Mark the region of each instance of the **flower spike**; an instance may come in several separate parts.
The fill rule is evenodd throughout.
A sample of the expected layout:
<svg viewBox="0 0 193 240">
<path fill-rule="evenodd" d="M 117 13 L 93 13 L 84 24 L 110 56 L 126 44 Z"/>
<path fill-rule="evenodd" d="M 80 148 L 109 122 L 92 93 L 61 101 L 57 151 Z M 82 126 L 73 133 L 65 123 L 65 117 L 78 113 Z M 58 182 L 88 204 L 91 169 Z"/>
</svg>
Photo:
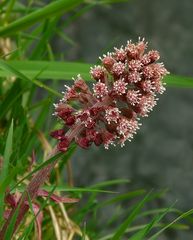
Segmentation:
<svg viewBox="0 0 193 240">
<path fill-rule="evenodd" d="M 91 90 L 79 74 L 71 87 L 66 86 L 66 91 L 62 100 L 57 104 L 55 104 L 55 115 L 64 123 L 64 127 L 51 133 L 51 136 L 58 140 L 58 150 L 65 152 L 72 141 L 74 141 L 83 148 L 88 148 L 93 142 L 96 146 L 103 145 L 107 150 L 110 144 L 114 145 L 119 144 L 124 147 L 126 139 L 130 141 L 136 133 L 140 126 L 139 118 L 148 116 L 150 111 L 152 111 L 158 100 L 157 94 L 162 94 L 165 90 L 165 85 L 162 81 L 163 77 L 169 73 L 162 63 L 155 62 L 160 58 L 159 52 L 155 50 L 150 51 L 145 53 L 148 44 L 144 40 L 139 38 L 139 40 L 136 44 L 128 41 L 125 47 L 118 48 L 114 48 L 114 52 L 109 52 L 101 57 L 99 57 L 101 64 L 91 68 L 90 73 L 92 78 L 96 81 Z M 70 106 L 72 101 L 74 107 Z"/>
</svg>

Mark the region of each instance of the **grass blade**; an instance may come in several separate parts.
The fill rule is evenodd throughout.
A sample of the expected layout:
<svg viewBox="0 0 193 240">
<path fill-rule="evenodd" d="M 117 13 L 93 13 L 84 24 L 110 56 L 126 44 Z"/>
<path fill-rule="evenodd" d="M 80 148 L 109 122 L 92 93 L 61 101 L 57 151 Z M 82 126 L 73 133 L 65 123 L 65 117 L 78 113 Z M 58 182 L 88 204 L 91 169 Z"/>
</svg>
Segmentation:
<svg viewBox="0 0 193 240">
<path fill-rule="evenodd" d="M 174 205 L 175 204 L 171 204 L 173 205 L 166 209 L 164 209 L 166 210 L 162 213 L 155 216 L 149 224 L 147 224 L 144 228 L 139 231 L 134 235 L 129 239 L 131 240 L 143 240 L 151 230 L 153 228 L 160 223 L 161 219 L 168 213 L 169 213 L 172 208 Z"/>
<path fill-rule="evenodd" d="M 0 178 L 1 186 L 2 186 L 4 181 L 6 177 L 8 172 L 8 168 L 11 154 L 12 154 L 13 135 L 13 119 L 12 121 L 9 129 L 7 138 L 5 148 L 3 160 L 2 167 L 0 174 Z M 4 186 L 3 192 L 0 196 L 0 216 L 2 219 L 4 207 L 4 203 L 5 187 L 7 186 Z"/>
<path fill-rule="evenodd" d="M 126 230 L 126 233 L 136 232 L 137 231 L 145 228 L 147 226 L 144 224 L 140 225 L 138 225 L 131 227 Z M 187 230 L 190 228 L 186 225 L 182 224 L 173 224 L 171 227 L 174 229 Z M 113 234 L 109 234 L 105 236 L 98 239 L 99 240 L 107 240 L 111 239 L 112 235 Z M 157 224 L 153 227 L 159 227 L 166 226 L 162 223 L 158 223 L 160 224 Z"/>
<path fill-rule="evenodd" d="M 5 233 L 5 238 L 3 239 L 10 240 L 12 239 L 12 232 L 13 234 L 15 224 L 17 219 L 19 208 L 20 205 L 18 205 L 16 210 L 13 216 L 12 217 L 12 218 L 8 227 Z"/>
<path fill-rule="evenodd" d="M 14 34 L 14 33 L 22 30 L 32 25 L 49 17 L 53 16 L 57 14 L 66 12 L 72 9 L 85 1 L 81 0 L 58 0 L 51 3 L 46 5 L 46 6 L 27 15 L 11 23 L 5 27 L 0 28 L 0 36 L 5 36 Z"/>
<path fill-rule="evenodd" d="M 25 81 L 31 82 L 41 88 L 43 88 L 47 91 L 57 96 L 61 97 L 62 95 L 49 87 L 41 82 L 40 81 L 29 78 L 12 66 L 10 65 L 6 62 L 2 60 L 0 60 L 0 68 L 7 72 L 8 72 L 21 79 Z M 37 75 L 37 72 L 36 73 Z"/>
<path fill-rule="evenodd" d="M 73 77 L 77 76 L 79 73 L 85 80 L 89 81 L 93 79 L 89 75 L 90 68 L 93 64 L 84 63 L 68 62 L 46 61 L 8 61 L 7 64 L 8 66 L 18 70 L 22 75 L 28 76 L 25 78 L 32 78 L 32 79 L 40 72 L 39 76 L 38 74 L 38 79 L 45 80 L 45 79 L 64 80 L 69 80 Z M 170 75 L 169 75 L 164 78 L 164 82 L 166 82 L 168 87 L 169 86 L 174 87 L 178 87 L 193 88 L 193 78 L 184 76 Z M 0 62 L 0 77 L 17 76 L 17 73 L 13 71 L 6 71 L 5 67 L 1 66 L 2 62 Z M 40 85 L 43 83 L 38 82 L 35 84 Z"/>
<path fill-rule="evenodd" d="M 127 179 L 114 179 L 116 180 L 103 181 L 105 182 L 98 183 L 89 187 L 94 188 L 99 188 L 110 187 L 108 186 L 123 184 L 123 183 L 128 184 L 130 181 Z"/>
<path fill-rule="evenodd" d="M 164 231 L 170 227 L 178 221 L 184 218 L 188 217 L 188 216 L 193 214 L 193 209 L 190 210 L 182 214 L 171 222 L 171 223 L 168 224 L 159 231 L 149 238 L 147 239 L 149 240 L 153 240 L 157 239 L 158 236 Z"/>
<path fill-rule="evenodd" d="M 46 61 L 7 61 L 7 65 L 8 65 L 13 68 L 18 70 L 21 73 L 28 77 L 33 79 L 36 76 L 38 72 L 43 71 L 39 74 L 38 78 L 43 80 L 48 79 L 56 79 L 60 80 L 64 79 L 68 80 L 74 77 L 78 74 L 82 74 L 80 75 L 86 80 L 91 80 L 90 73 L 89 75 L 90 67 L 93 65 L 89 64 L 81 63 L 68 62 Z M 17 76 L 17 74 L 12 71 L 6 71 L 0 64 L 0 77 Z"/>
<path fill-rule="evenodd" d="M 183 87 L 188 88 L 193 88 L 193 78 L 184 76 L 171 75 L 167 75 L 164 79 L 164 80 L 167 84 L 169 86 L 181 87 L 185 88 Z"/>
<path fill-rule="evenodd" d="M 143 200 L 139 202 L 135 208 L 133 209 L 131 213 L 128 217 L 120 226 L 114 235 L 113 234 L 112 240 L 117 240 L 121 239 L 121 238 L 124 234 L 129 225 L 130 225 L 137 216 L 139 212 L 142 208 L 144 205 L 148 200 L 150 196 L 150 193 L 146 195 Z"/>
<path fill-rule="evenodd" d="M 13 136 L 13 119 L 12 121 L 9 129 L 7 138 L 5 148 L 3 161 L 1 174 L 0 176 L 1 180 L 3 180 L 7 174 L 8 170 L 8 168 L 10 157 L 12 153 Z"/>
<path fill-rule="evenodd" d="M 113 198 L 100 203 L 98 206 L 98 208 L 101 207 L 103 207 L 107 205 L 113 204 L 124 201 L 129 200 L 142 195 L 145 193 L 145 190 L 141 189 L 139 190 L 131 191 L 127 193 L 121 194 L 120 194 L 117 196 Z"/>
</svg>

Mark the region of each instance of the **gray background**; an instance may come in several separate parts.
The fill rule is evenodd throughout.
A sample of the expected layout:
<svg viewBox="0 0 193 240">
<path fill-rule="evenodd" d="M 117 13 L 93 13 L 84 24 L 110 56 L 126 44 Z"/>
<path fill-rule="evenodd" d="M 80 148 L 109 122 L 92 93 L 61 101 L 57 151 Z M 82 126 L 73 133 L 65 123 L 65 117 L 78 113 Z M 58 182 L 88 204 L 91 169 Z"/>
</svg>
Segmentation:
<svg viewBox="0 0 193 240">
<path fill-rule="evenodd" d="M 165 206 L 169 206 L 173 201 L 178 200 L 177 207 L 183 210 L 188 210 L 193 207 L 193 193 L 192 189 L 193 177 L 193 89 L 180 89 L 168 87 L 166 93 L 160 97 L 158 104 L 149 117 L 142 120 L 143 125 L 134 140 L 123 148 L 111 148 L 108 152 L 102 148 L 93 148 L 87 151 L 79 149 L 73 159 L 73 168 L 76 186 L 87 186 L 105 180 L 120 178 L 126 178 L 131 180 L 129 188 L 135 189 L 144 187 L 146 189 L 163 189 L 168 188 L 169 190 L 165 197 Z M 104 7 L 98 7 L 93 9 L 80 18 L 65 31 L 76 43 L 76 46 L 65 45 L 60 39 L 57 45 L 65 49 L 65 55 L 66 59 L 76 61 L 83 61 L 95 64 L 98 60 L 98 56 L 115 46 L 120 46 L 125 43 L 129 39 L 137 40 L 138 36 L 145 37 L 149 44 L 149 49 L 154 48 L 160 51 L 161 59 L 171 73 L 180 75 L 193 76 L 192 60 L 193 56 L 193 0 L 187 0 L 183 1 L 175 0 L 133 0 L 127 2 Z M 168 239 L 193 239 L 193 234 L 189 233 L 182 233 L 177 236 Z"/>
</svg>

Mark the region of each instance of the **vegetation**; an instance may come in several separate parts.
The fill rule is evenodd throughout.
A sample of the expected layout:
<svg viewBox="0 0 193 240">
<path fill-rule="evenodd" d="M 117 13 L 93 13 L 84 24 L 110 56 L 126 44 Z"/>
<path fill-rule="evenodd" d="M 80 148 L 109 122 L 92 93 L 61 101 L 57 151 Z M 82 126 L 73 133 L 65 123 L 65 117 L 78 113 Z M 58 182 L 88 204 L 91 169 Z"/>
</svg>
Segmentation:
<svg viewBox="0 0 193 240">
<path fill-rule="evenodd" d="M 116 187 L 122 184 L 126 185 L 131 184 L 127 179 L 108 180 L 91 186 L 73 186 L 73 178 L 71 170 L 70 160 L 77 147 L 74 143 L 66 153 L 59 153 L 53 156 L 48 155 L 54 149 L 56 142 L 50 136 L 50 132 L 60 126 L 59 121 L 53 121 L 52 115 L 53 111 L 53 103 L 63 96 L 58 92 L 61 81 L 65 82 L 80 73 L 85 80 L 91 81 L 89 74 L 91 64 L 82 62 L 78 63 L 67 61 L 63 55 L 55 56 L 52 41 L 54 37 L 63 39 L 64 44 L 74 44 L 75 40 L 64 34 L 65 28 L 77 21 L 79 17 L 97 6 L 102 8 L 106 5 L 121 2 L 121 0 L 58 0 L 49 2 L 32 0 L 26 2 L 18 0 L 3 0 L 0 4 L 0 52 L 1 56 L 0 65 L 0 205 L 0 239 L 58 239 L 91 239 L 104 240 L 111 239 L 115 240 L 120 239 L 140 240 L 145 239 L 151 240 L 156 239 L 168 230 L 173 231 L 188 230 L 193 221 L 192 217 L 193 209 L 184 213 L 176 209 L 174 202 L 171 206 L 161 207 L 155 205 L 155 209 L 148 210 L 149 205 L 164 197 L 165 191 L 157 191 L 147 192 L 143 189 L 121 193 L 116 192 Z M 56 163 L 50 177 L 36 193 L 34 197 L 26 190 L 32 177 L 43 169 Z M 170 74 L 163 78 L 168 87 L 193 87 L 193 79 Z M 26 208 L 26 214 L 21 217 L 19 213 L 20 204 Z M 63 182 L 62 175 L 66 168 L 68 175 L 68 182 Z M 112 214 L 102 218 L 104 210 Z M 23 201 L 17 202 L 20 197 Z M 60 20 L 65 15 L 65 20 Z"/>
</svg>

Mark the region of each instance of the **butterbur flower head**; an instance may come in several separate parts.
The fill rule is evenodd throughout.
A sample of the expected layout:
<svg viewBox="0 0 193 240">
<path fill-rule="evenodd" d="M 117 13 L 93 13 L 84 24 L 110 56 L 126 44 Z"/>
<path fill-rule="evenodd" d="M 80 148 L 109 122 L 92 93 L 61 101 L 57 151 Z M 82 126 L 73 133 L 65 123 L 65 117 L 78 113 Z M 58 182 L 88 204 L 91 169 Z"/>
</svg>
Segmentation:
<svg viewBox="0 0 193 240">
<path fill-rule="evenodd" d="M 124 80 L 127 81 L 129 83 L 135 83 L 140 82 L 142 78 L 141 77 L 141 72 L 133 71 L 129 71 L 126 79 Z"/>
<path fill-rule="evenodd" d="M 112 55 L 113 54 L 108 52 L 106 56 L 104 53 L 103 57 L 99 57 L 99 59 L 100 59 L 102 63 L 105 68 L 106 69 L 108 70 L 106 71 L 111 71 L 111 70 L 113 66 L 117 61 L 115 59 Z"/>
<path fill-rule="evenodd" d="M 134 44 L 131 40 L 127 41 L 127 46 L 126 44 L 125 50 L 129 59 L 137 59 L 141 58 L 144 53 L 145 49 L 147 48 L 147 44 L 144 40 L 143 38 L 141 41 L 140 37 L 138 43 Z"/>
<path fill-rule="evenodd" d="M 114 52 L 109 52 L 98 59 L 101 59 L 101 65 L 95 66 L 90 70 L 91 77 L 96 81 L 91 90 L 79 74 L 71 87 L 66 86 L 63 98 L 58 104 L 55 104 L 55 111 L 54 115 L 60 119 L 63 125 L 62 128 L 51 133 L 51 136 L 59 141 L 58 146 L 59 150 L 65 152 L 73 141 L 83 148 L 88 148 L 93 142 L 96 146 L 103 145 L 107 148 L 111 145 L 119 144 L 123 147 L 126 140 L 131 140 L 137 132 L 141 124 L 139 122 L 141 117 L 147 117 L 157 103 L 157 94 L 161 94 L 165 91 L 165 87 L 162 81 L 163 77 L 168 73 L 163 64 L 155 62 L 160 58 L 158 51 L 152 50 L 146 53 L 147 44 L 144 39 L 140 40 L 135 44 L 130 41 L 128 41 L 125 47 L 118 48 L 114 48 Z"/>
<path fill-rule="evenodd" d="M 89 91 L 88 90 L 88 86 L 85 82 L 81 77 L 79 74 L 77 77 L 77 79 L 74 79 L 74 86 L 73 90 L 77 91 L 78 90 L 85 92 Z"/>
<path fill-rule="evenodd" d="M 134 106 L 135 105 L 139 103 L 142 95 L 139 90 L 134 90 L 132 89 L 127 91 L 127 95 L 126 95 L 128 103 L 129 103 Z"/>
<path fill-rule="evenodd" d="M 106 85 L 99 80 L 96 84 L 93 84 L 93 90 L 94 94 L 97 98 L 101 98 L 107 95 L 108 93 L 108 89 Z"/>
<path fill-rule="evenodd" d="M 125 62 L 126 58 L 127 58 L 127 54 L 124 48 L 123 47 L 122 45 L 120 49 L 116 48 L 114 48 L 115 51 L 113 55 L 114 55 L 115 60 L 119 62 Z"/>
<path fill-rule="evenodd" d="M 124 79 L 123 77 L 122 79 L 120 79 L 114 82 L 113 84 L 113 88 L 114 92 L 118 95 L 122 95 L 126 93 L 127 89 L 128 82 L 127 84 Z"/>
<path fill-rule="evenodd" d="M 130 60 L 128 64 L 129 70 L 132 72 L 140 72 L 141 69 L 143 65 L 142 64 L 140 60 Z"/>
<path fill-rule="evenodd" d="M 104 67 L 99 65 L 100 66 L 97 66 L 91 67 L 90 73 L 92 77 L 96 80 L 104 80 L 106 72 Z"/>
<path fill-rule="evenodd" d="M 114 77 L 118 78 L 122 76 L 124 73 L 126 69 L 125 64 L 121 62 L 115 62 L 112 67 L 111 70 L 112 73 Z"/>
<path fill-rule="evenodd" d="M 117 122 L 119 118 L 119 114 L 120 112 L 118 108 L 116 107 L 108 107 L 105 111 L 105 118 L 108 124 L 109 124 L 112 122 L 118 123 Z"/>
</svg>

